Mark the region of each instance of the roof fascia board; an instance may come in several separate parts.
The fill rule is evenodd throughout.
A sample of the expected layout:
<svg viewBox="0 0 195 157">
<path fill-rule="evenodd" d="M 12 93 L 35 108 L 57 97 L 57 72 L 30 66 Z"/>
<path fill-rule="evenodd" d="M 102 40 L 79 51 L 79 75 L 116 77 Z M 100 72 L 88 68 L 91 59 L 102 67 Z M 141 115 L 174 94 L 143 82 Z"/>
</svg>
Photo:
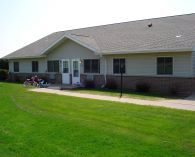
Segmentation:
<svg viewBox="0 0 195 157">
<path fill-rule="evenodd" d="M 43 55 L 39 56 L 31 56 L 17 57 L 12 57 L 6 58 L 6 57 L 2 59 L 9 59 L 7 60 L 16 59 L 27 59 L 40 58 L 45 58 L 46 56 L 47 55 Z"/>
<path fill-rule="evenodd" d="M 145 51 L 142 50 L 138 51 L 140 50 L 134 51 L 117 51 L 105 52 L 101 52 L 103 56 L 104 55 L 112 55 L 117 54 L 115 55 L 120 54 L 132 54 L 147 53 L 152 53 L 156 52 L 154 53 L 169 52 L 192 52 L 192 49 L 171 49 L 163 50 L 165 49 L 160 49 L 158 50 L 143 50 Z"/>
</svg>

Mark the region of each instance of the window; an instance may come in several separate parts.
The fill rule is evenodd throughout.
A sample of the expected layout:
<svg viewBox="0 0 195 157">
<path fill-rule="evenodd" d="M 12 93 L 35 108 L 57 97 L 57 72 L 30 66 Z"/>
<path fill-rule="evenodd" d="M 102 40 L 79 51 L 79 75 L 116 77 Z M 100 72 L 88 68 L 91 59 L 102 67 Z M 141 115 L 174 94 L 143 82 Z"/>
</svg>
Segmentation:
<svg viewBox="0 0 195 157">
<path fill-rule="evenodd" d="M 84 60 L 84 73 L 100 73 L 100 60 L 96 59 L 88 59 Z"/>
<path fill-rule="evenodd" d="M 125 59 L 123 58 L 121 59 L 113 59 L 113 73 L 116 74 L 125 73 L 126 69 L 125 64 Z"/>
<path fill-rule="evenodd" d="M 68 60 L 64 60 L 62 64 L 63 64 L 63 73 L 69 73 L 69 61 Z"/>
<path fill-rule="evenodd" d="M 19 62 L 14 62 L 14 72 L 19 72 Z"/>
<path fill-rule="evenodd" d="M 77 61 L 73 61 L 73 77 L 79 77 L 79 62 Z"/>
<path fill-rule="evenodd" d="M 38 72 L 38 61 L 32 61 L 32 72 Z"/>
<path fill-rule="evenodd" d="M 173 58 L 171 57 L 158 57 L 157 60 L 157 74 L 160 75 L 169 75 L 173 74 Z"/>
<path fill-rule="evenodd" d="M 48 72 L 59 72 L 59 61 L 57 60 L 53 61 L 48 61 L 47 64 Z"/>
</svg>

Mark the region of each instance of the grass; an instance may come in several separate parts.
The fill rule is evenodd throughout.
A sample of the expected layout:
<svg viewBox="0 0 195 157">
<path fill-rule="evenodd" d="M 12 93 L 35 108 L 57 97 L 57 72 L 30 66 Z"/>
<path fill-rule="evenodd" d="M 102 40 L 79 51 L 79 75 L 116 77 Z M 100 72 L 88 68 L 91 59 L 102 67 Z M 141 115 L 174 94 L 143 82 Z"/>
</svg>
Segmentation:
<svg viewBox="0 0 195 157">
<path fill-rule="evenodd" d="M 143 99 L 148 100 L 152 100 L 169 99 L 173 99 L 173 97 L 168 96 L 156 93 L 146 93 L 136 92 L 124 90 L 123 93 L 123 97 L 132 98 Z M 99 95 L 105 95 L 119 97 L 120 95 L 120 90 L 103 89 L 99 88 L 93 88 L 89 89 L 83 88 L 78 88 L 70 90 L 70 91 L 74 92 L 83 93 L 87 93 Z"/>
<path fill-rule="evenodd" d="M 195 116 L 194 112 L 156 107 L 132 105 L 113 102 L 62 96 L 52 94 L 29 92 L 19 84 L 0 83 L 0 156 L 3 157 L 88 157 L 191 157 L 195 156 Z"/>
</svg>

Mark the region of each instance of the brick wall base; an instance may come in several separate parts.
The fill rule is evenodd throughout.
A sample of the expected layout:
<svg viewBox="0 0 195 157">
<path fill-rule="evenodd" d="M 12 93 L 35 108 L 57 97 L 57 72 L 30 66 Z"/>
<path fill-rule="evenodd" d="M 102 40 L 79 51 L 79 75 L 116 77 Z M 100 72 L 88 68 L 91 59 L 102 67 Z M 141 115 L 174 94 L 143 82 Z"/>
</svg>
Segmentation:
<svg viewBox="0 0 195 157">
<path fill-rule="evenodd" d="M 56 84 L 62 84 L 62 74 L 55 74 L 55 79 L 54 80 Z"/>
<path fill-rule="evenodd" d="M 176 94 L 182 96 L 186 96 L 190 95 L 194 90 L 195 92 L 195 78 L 191 77 L 186 78 L 182 77 L 162 77 L 142 76 L 123 76 L 123 88 L 128 90 L 135 91 L 136 89 L 136 84 L 143 83 L 148 84 L 150 87 L 150 91 L 155 93 L 170 94 L 173 92 L 176 92 Z M 94 75 L 94 77 L 93 79 L 96 87 L 102 87 L 104 84 L 105 86 L 105 80 L 104 75 Z M 107 75 L 107 83 L 111 82 L 115 82 L 117 88 L 120 88 L 120 76 L 112 75 Z M 87 79 L 87 75 L 83 74 L 81 76 L 81 82 L 83 85 L 86 79 Z"/>
<path fill-rule="evenodd" d="M 123 86 L 125 89 L 132 90 L 136 90 L 136 84 L 143 83 L 145 83 L 149 85 L 150 86 L 150 90 L 151 92 L 167 94 L 171 94 L 171 92 L 175 92 L 179 95 L 185 96 L 190 95 L 194 90 L 195 92 L 195 78 L 189 77 L 191 78 L 173 77 L 164 77 L 138 76 L 124 76 L 123 79 Z M 111 81 L 115 81 L 117 85 L 118 89 L 120 86 L 120 76 L 108 75 L 107 76 L 107 82 Z"/>
<path fill-rule="evenodd" d="M 142 76 L 123 76 L 123 88 L 129 90 L 135 91 L 136 89 L 136 84 L 143 83 L 147 83 L 150 87 L 150 91 L 153 92 L 167 94 L 171 94 L 172 91 L 173 93 L 173 90 L 177 92 L 177 94 L 184 96 L 190 95 L 194 90 L 195 92 L 195 77 L 162 77 Z M 9 79 L 10 81 L 19 82 L 23 82 L 28 78 L 29 78 L 33 75 L 37 75 L 37 76 L 46 80 L 51 83 L 61 84 L 62 82 L 62 74 L 55 74 L 55 76 L 53 80 L 48 79 L 50 78 L 50 77 L 48 73 L 33 73 L 35 74 L 29 73 L 10 73 L 9 75 Z M 93 75 L 93 79 L 95 84 L 95 87 L 101 87 L 105 84 L 105 80 L 104 75 Z M 120 88 L 120 76 L 112 75 L 107 75 L 107 83 L 115 81 L 117 88 Z M 87 81 L 87 75 L 83 74 L 80 75 L 81 83 L 83 86 L 86 79 Z"/>
<path fill-rule="evenodd" d="M 103 86 L 104 84 L 105 86 L 105 80 L 104 75 L 93 75 L 93 79 L 95 84 L 95 87 L 99 88 Z M 88 80 L 87 75 L 85 74 L 81 74 L 80 76 L 80 80 L 82 85 L 85 85 L 85 81 Z"/>
</svg>

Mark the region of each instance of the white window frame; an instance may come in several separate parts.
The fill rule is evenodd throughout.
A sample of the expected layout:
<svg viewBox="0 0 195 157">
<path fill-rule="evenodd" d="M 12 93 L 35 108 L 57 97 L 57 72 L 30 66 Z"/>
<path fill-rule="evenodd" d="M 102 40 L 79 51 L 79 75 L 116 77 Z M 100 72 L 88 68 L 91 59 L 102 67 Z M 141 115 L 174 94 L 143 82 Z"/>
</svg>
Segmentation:
<svg viewBox="0 0 195 157">
<path fill-rule="evenodd" d="M 125 73 L 122 74 L 125 75 L 127 74 L 127 58 L 123 57 L 114 57 L 116 58 L 112 58 L 112 74 L 115 75 L 120 75 L 120 73 L 114 73 L 114 66 L 113 68 L 114 64 L 114 59 L 125 59 Z"/>
<path fill-rule="evenodd" d="M 13 61 L 13 72 L 15 73 L 19 73 L 20 71 L 20 62 L 18 61 Z M 19 63 L 18 64 L 18 70 L 19 71 L 15 72 L 14 68 L 15 70 L 14 65 L 15 62 Z"/>
<path fill-rule="evenodd" d="M 102 73 L 100 72 L 101 70 L 101 60 L 99 59 L 83 59 L 83 73 L 85 74 L 98 75 Z M 87 72 L 85 72 L 85 68 L 84 64 L 85 60 L 99 60 L 99 72 L 95 73 Z"/>
<path fill-rule="evenodd" d="M 38 73 L 39 71 L 39 61 L 35 60 L 32 60 L 31 63 L 31 67 L 32 65 L 31 69 L 32 73 Z M 37 62 L 38 63 L 37 66 L 37 71 L 33 71 L 33 62 Z"/>
<path fill-rule="evenodd" d="M 62 59 L 61 62 L 61 66 L 62 70 L 61 68 L 61 73 L 65 73 L 63 71 L 63 61 L 68 61 L 68 72 L 70 75 L 71 69 L 70 70 L 71 60 L 69 59 Z M 59 71 L 60 71 L 60 70 L 59 69 Z"/>
<path fill-rule="evenodd" d="M 61 65 L 60 60 L 56 59 L 57 60 L 47 60 L 47 72 L 50 73 L 54 73 L 52 74 L 59 73 L 60 73 L 60 63 Z M 58 61 L 59 67 L 58 66 L 59 70 L 58 72 L 49 72 L 48 65 L 48 61 Z"/>
<path fill-rule="evenodd" d="M 158 76 L 166 76 L 164 77 L 169 76 L 173 76 L 174 74 L 174 70 L 175 72 L 174 67 L 174 61 L 175 63 L 174 58 L 173 56 L 157 56 L 156 59 L 156 70 L 155 68 L 156 72 L 155 71 L 157 77 Z M 172 58 L 172 63 L 173 65 L 172 66 L 173 68 L 172 71 L 173 69 L 172 74 L 159 74 L 157 73 L 157 69 L 158 63 L 157 62 L 158 58 Z"/>
</svg>

